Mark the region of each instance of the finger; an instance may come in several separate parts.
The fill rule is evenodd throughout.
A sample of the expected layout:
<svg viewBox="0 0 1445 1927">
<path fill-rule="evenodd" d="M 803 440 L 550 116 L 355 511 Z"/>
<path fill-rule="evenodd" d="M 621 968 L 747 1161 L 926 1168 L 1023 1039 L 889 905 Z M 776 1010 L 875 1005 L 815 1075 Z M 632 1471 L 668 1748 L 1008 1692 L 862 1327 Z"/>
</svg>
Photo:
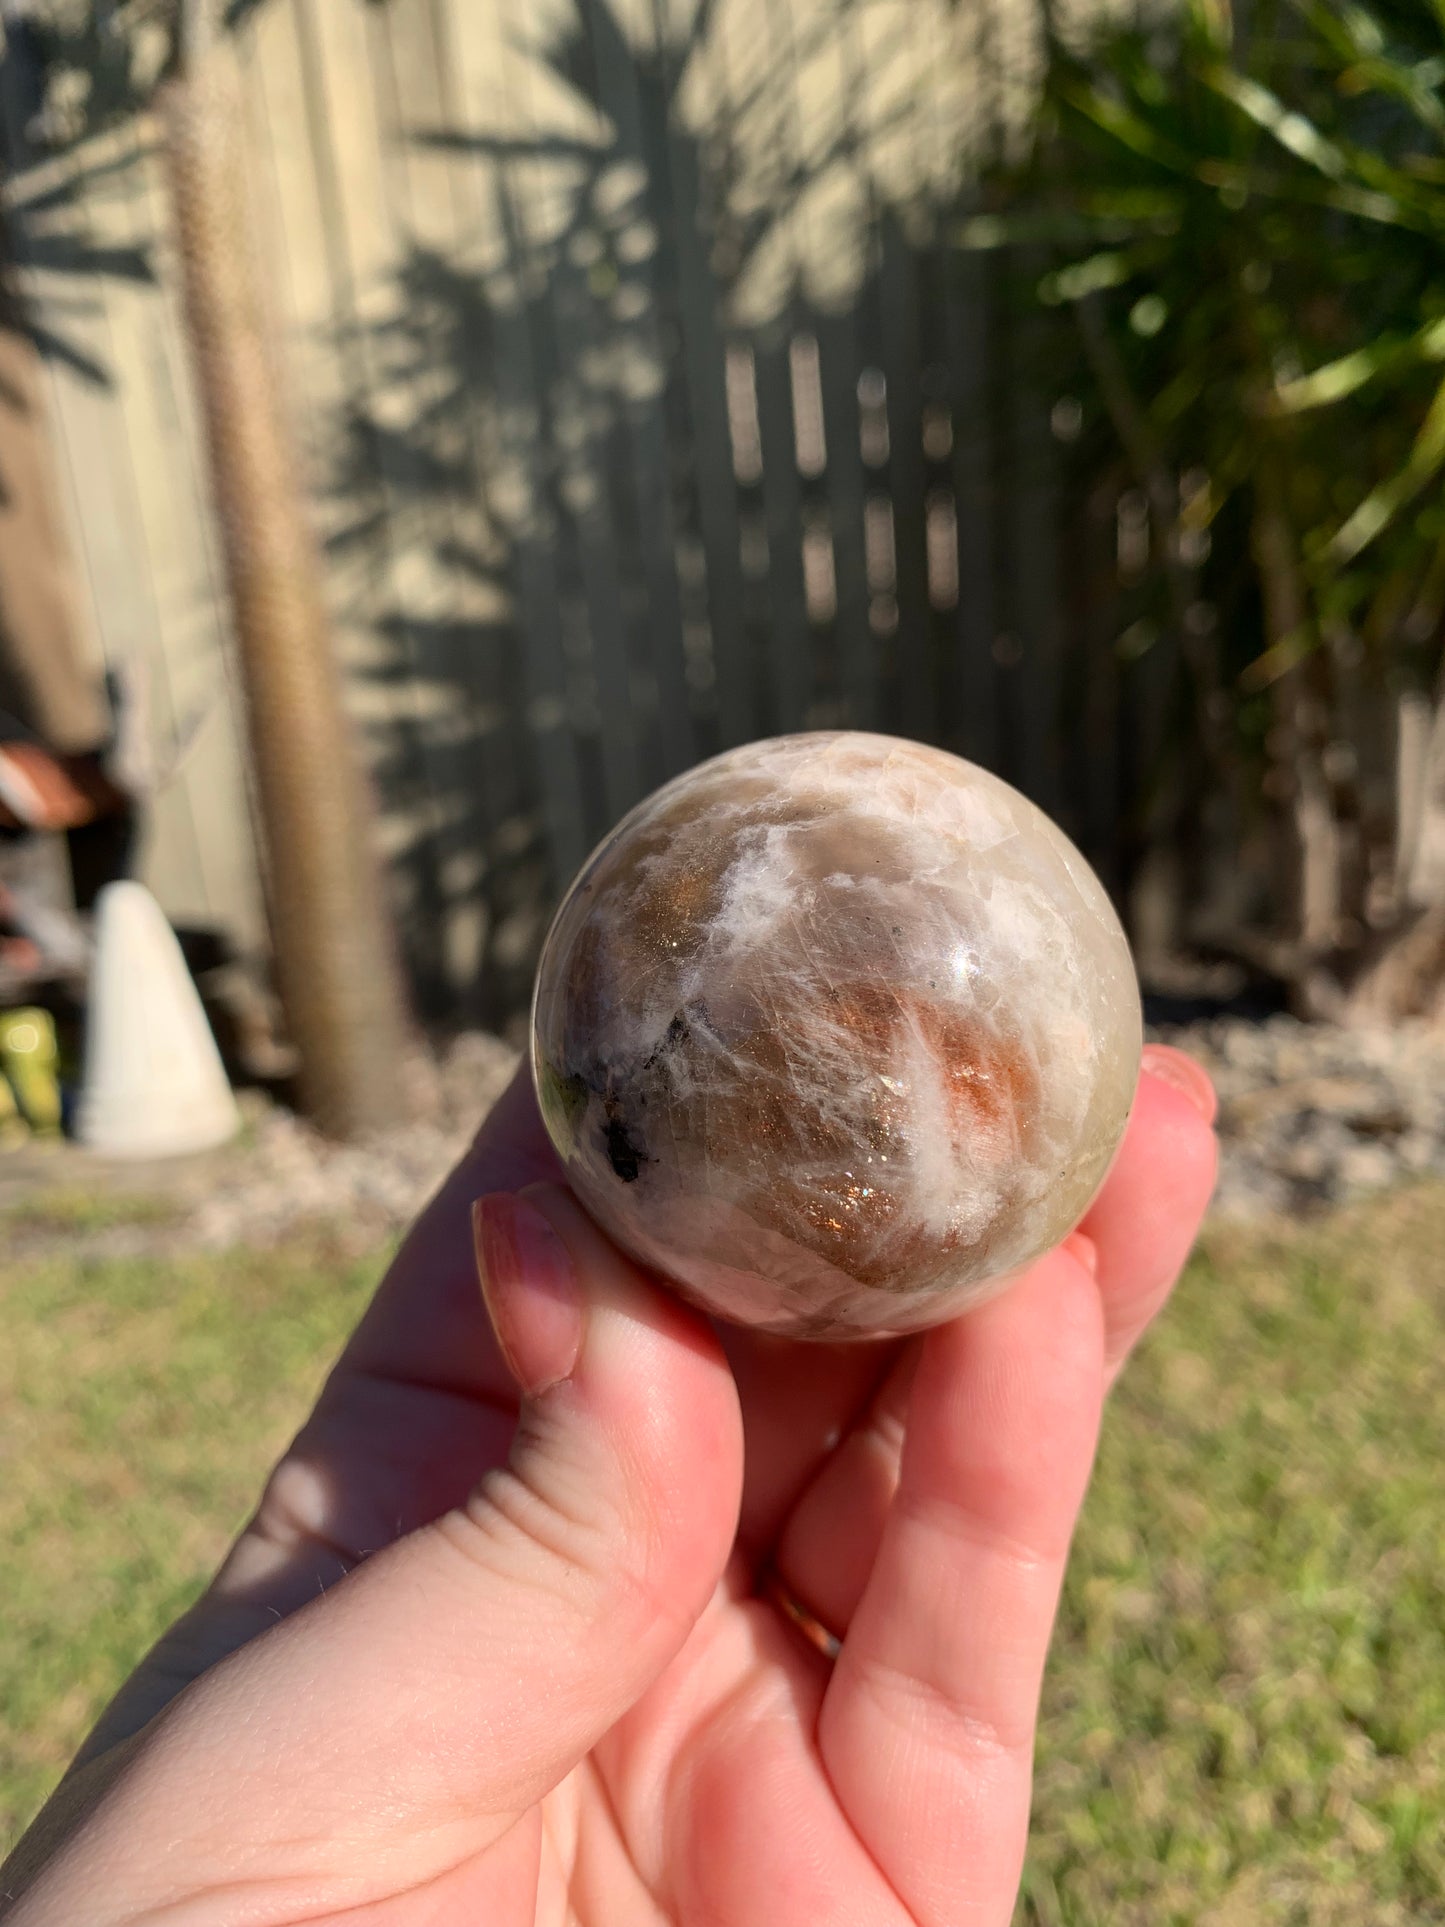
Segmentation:
<svg viewBox="0 0 1445 1927">
<path fill-rule="evenodd" d="M 469 1216 L 472 1201 L 481 1194 L 563 1177 L 540 1118 L 530 1077 L 523 1068 L 484 1124 L 476 1142 L 408 1236 L 271 1493 L 269 1538 L 292 1542 L 299 1527 L 307 1543 L 283 1571 L 270 1552 L 248 1561 L 247 1584 L 264 1568 L 287 1593 L 269 1592 L 265 1604 L 286 1612 L 357 1559 L 457 1502 L 504 1447 L 517 1397 L 476 1294 Z M 886 1367 L 892 1348 L 796 1344 L 726 1327 L 719 1334 L 737 1380 L 749 1443 L 741 1534 L 746 1545 L 769 1546 L 799 1491 L 868 1399 Z M 378 1463 L 370 1453 L 367 1480 L 337 1478 L 335 1468 L 355 1464 L 357 1444 L 389 1433 L 408 1441 L 407 1449 Z M 432 1393 L 496 1409 L 501 1424 L 436 1401 Z"/>
<path fill-rule="evenodd" d="M 1069 1245 L 1096 1276 L 1103 1306 L 1109 1367 L 1114 1372 L 1167 1297 L 1195 1237 L 1215 1179 L 1214 1094 L 1202 1069 L 1181 1053 L 1161 1046 L 1149 1046 L 1127 1135 L 1100 1197 Z M 889 1375 L 837 1449 L 820 1460 L 779 1531 L 775 1563 L 787 1590 L 840 1638 L 846 1633 L 872 1567 L 898 1479 L 914 1350 Z"/>
<path fill-rule="evenodd" d="M 565 1192 L 550 1189 L 485 1205 L 480 1236 L 497 1336 L 525 1394 L 510 1462 L 485 1478 L 463 1506 L 366 1562 L 328 1593 L 212 1670 L 175 1704 L 136 1776 L 122 1778 L 90 1822 L 86 1859 L 145 1917 L 184 1907 L 224 1867 L 229 1917 L 287 1920 L 361 1908 L 405 1887 L 419 1889 L 490 1845 L 593 1747 L 675 1656 L 716 1588 L 733 1542 L 741 1479 L 741 1429 L 731 1374 L 707 1325 L 651 1283 L 599 1234 Z M 81 1904 L 95 1896 L 50 1894 L 54 1918 L 105 1918 Z M 163 1826 L 167 1855 L 148 1851 Z M 355 1852 L 358 1823 L 365 1826 L 366 1854 Z"/>
<path fill-rule="evenodd" d="M 899 1354 L 899 1343 L 857 1344 L 801 1343 L 733 1328 L 722 1328 L 720 1335 L 737 1383 L 747 1439 L 747 1463 L 739 1538 L 746 1555 L 757 1562 L 775 1545 L 784 1522 L 841 1439 L 852 1434 Z"/>
<path fill-rule="evenodd" d="M 1094 1247 L 1106 1322 L 1106 1351 L 1110 1375 L 1116 1374 L 1134 1344 L 1165 1303 L 1196 1237 L 1217 1176 L 1217 1142 L 1212 1127 L 1214 1094 L 1204 1071 L 1180 1051 L 1152 1044 L 1144 1052 L 1143 1069 L 1129 1126 L 1107 1181 L 1079 1228 Z"/>
<path fill-rule="evenodd" d="M 897 1487 L 909 1399 L 922 1342 L 915 1339 L 900 1352 L 857 1421 L 818 1468 L 783 1525 L 773 1555 L 774 1568 L 788 1593 L 840 1639 L 846 1634 L 871 1573 L 886 1520 Z"/>
<path fill-rule="evenodd" d="M 1003 1295 L 926 1338 L 912 1392 L 899 1484 L 874 1566 L 824 1700 L 818 1734 L 825 1764 L 844 1811 L 921 1927 L 1009 1921 L 1022 1860 L 1039 1687 L 1069 1541 L 1093 1456 L 1102 1397 L 1104 1332 L 1099 1290 L 1077 1257 L 1063 1249 L 1042 1261 Z"/>
<path fill-rule="evenodd" d="M 477 1195 L 559 1175 L 559 1166 L 540 1120 L 530 1078 L 520 1069 L 468 1152 L 409 1234 L 304 1428 L 273 1473 L 255 1516 L 206 1594 L 160 1641 L 103 1714 L 77 1759 L 83 1765 L 141 1727 L 204 1670 L 332 1586 L 365 1558 L 462 1503 L 473 1486 L 507 1455 L 518 1399 L 476 1290 L 469 1211 Z M 746 1526 L 759 1546 L 772 1543 L 781 1517 L 867 1397 L 884 1363 L 880 1347 L 797 1346 L 731 1329 L 723 1337 L 737 1372 L 748 1432 Z"/>
<path fill-rule="evenodd" d="M 460 1503 L 486 1471 L 506 1459 L 519 1402 L 477 1289 L 470 1214 L 476 1197 L 555 1177 L 559 1168 L 539 1116 L 529 1074 L 523 1065 L 482 1124 L 473 1143 L 409 1232 L 300 1433 L 272 1474 L 257 1510 L 208 1591 L 159 1642 L 104 1712 L 76 1759 L 81 1766 L 138 1729 L 206 1668 L 336 1583 L 357 1563 Z"/>
</svg>

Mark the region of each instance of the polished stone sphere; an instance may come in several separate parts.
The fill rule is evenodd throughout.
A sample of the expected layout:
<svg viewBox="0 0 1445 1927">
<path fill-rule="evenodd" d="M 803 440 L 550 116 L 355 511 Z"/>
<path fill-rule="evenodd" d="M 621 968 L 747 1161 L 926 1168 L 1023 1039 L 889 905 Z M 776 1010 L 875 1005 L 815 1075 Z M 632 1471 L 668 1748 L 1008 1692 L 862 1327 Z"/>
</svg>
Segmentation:
<svg viewBox="0 0 1445 1927">
<path fill-rule="evenodd" d="M 989 1294 L 1073 1229 L 1100 1185 L 1120 1141 L 1135 1090 L 1141 1046 L 1140 1000 L 1127 941 L 1100 884 L 1075 848 L 1042 812 L 999 779 L 945 752 L 877 735 L 843 732 L 782 737 L 731 751 L 678 778 L 634 809 L 591 857 L 561 905 L 541 956 L 533 1011 L 532 1062 L 543 1116 L 577 1196 L 611 1237 L 701 1307 L 730 1321 L 803 1338 L 863 1337 L 930 1326 Z"/>
</svg>

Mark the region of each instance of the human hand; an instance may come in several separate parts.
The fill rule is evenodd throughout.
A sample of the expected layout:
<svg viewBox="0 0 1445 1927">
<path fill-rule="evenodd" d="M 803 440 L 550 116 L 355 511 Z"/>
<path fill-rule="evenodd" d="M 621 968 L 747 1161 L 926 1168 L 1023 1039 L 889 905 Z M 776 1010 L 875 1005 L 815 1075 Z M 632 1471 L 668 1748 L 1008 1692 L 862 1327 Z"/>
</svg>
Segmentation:
<svg viewBox="0 0 1445 1927">
<path fill-rule="evenodd" d="M 0 1881 L 0 1915 L 14 1927 L 272 1927 L 304 1921 L 387 1927 L 577 1923 L 582 1927 L 909 1927 L 1008 1922 L 1024 1853 L 1038 1691 L 1070 1537 L 1089 1474 L 1104 1392 L 1181 1268 L 1213 1183 L 1212 1094 L 1189 1060 L 1152 1047 L 1120 1158 L 1079 1232 L 989 1304 L 921 1338 L 873 1346 L 805 1346 L 710 1326 L 626 1262 L 563 1191 L 527 1086 L 518 1079 L 402 1249 L 319 1401 L 212 1586 L 126 1685 Z M 766 1572 L 843 1642 L 831 1665 L 757 1586 Z M 499 1193 L 481 1214 L 489 1303 L 527 1395 L 520 1397 L 477 1293 L 467 1216 L 473 1198 Z"/>
</svg>

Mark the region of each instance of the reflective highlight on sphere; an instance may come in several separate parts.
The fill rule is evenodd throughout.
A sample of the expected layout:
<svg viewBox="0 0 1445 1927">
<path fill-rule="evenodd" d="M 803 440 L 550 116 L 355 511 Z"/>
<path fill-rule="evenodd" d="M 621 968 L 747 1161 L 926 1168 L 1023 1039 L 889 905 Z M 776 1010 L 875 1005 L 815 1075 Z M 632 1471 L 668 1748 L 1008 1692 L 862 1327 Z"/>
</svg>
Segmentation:
<svg viewBox="0 0 1445 1927">
<path fill-rule="evenodd" d="M 582 1203 L 618 1243 L 705 1309 L 736 1322 L 805 1338 L 863 1337 L 930 1326 L 988 1294 L 1070 1231 L 1101 1184 L 1127 1122 L 1142 1048 L 1139 997 L 1128 944 L 1102 888 L 1076 849 L 1036 807 L 993 776 L 940 750 L 846 731 L 749 744 L 691 771 L 641 803 L 593 854 L 560 908 L 541 957 L 533 1012 L 532 1063 L 546 1125 Z"/>
</svg>

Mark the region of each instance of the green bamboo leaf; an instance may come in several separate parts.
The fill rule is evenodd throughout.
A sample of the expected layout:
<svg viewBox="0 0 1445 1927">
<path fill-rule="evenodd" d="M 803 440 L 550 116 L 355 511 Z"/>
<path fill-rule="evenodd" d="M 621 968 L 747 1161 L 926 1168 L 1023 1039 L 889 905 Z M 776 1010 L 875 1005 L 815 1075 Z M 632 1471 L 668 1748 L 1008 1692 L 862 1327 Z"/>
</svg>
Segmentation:
<svg viewBox="0 0 1445 1927">
<path fill-rule="evenodd" d="M 1040 298 L 1048 305 L 1054 306 L 1081 301 L 1092 294 L 1120 286 L 1135 276 L 1143 264 L 1137 257 L 1126 251 L 1103 251 L 1045 276 L 1039 285 Z"/>
<path fill-rule="evenodd" d="M 1093 86 L 1066 80 L 1059 87 L 1060 97 L 1077 112 L 1121 145 L 1143 158 L 1182 173 L 1190 172 L 1189 154 L 1162 137 L 1140 116 L 1130 111 L 1124 103 L 1110 98 Z"/>
<path fill-rule="evenodd" d="M 1445 61 L 1438 56 L 1416 59 L 1391 51 L 1387 31 L 1375 14 L 1359 4 L 1339 4 L 1339 0 L 1294 0 L 1297 9 L 1343 65 L 1336 81 L 1342 92 L 1356 95 L 1372 91 L 1391 95 L 1408 104 L 1421 122 L 1437 133 L 1445 130 L 1445 105 L 1438 96 L 1445 73 Z M 1445 29 L 1445 4 L 1432 8 L 1441 27 Z"/>
<path fill-rule="evenodd" d="M 1380 155 L 1358 147 L 1351 147 L 1350 157 L 1357 177 L 1366 190 L 1384 194 L 1395 204 L 1409 224 L 1425 228 L 1433 226 L 1438 229 L 1445 217 L 1440 197 L 1422 193 L 1419 183 L 1407 169 Z"/>
<path fill-rule="evenodd" d="M 1181 222 L 1185 206 L 1184 192 L 1177 188 L 1120 188 L 1080 193 L 1077 204 L 1081 212 L 1099 219 L 1148 227 L 1157 232 L 1173 232 Z"/>
<path fill-rule="evenodd" d="M 1355 62 L 1339 74 L 1338 85 L 1343 93 L 1358 95 L 1373 92 L 1393 97 L 1408 105 L 1420 121 L 1436 133 L 1445 133 L 1445 105 L 1439 98 L 1427 78 L 1423 80 L 1418 69 L 1407 67 L 1382 59 L 1363 59 Z"/>
<path fill-rule="evenodd" d="M 1316 643 L 1313 627 L 1306 621 L 1277 640 L 1239 673 L 1240 688 L 1249 694 L 1259 692 L 1280 679 L 1310 655 Z"/>
<path fill-rule="evenodd" d="M 1163 428 L 1172 427 L 1197 403 L 1206 386 L 1207 370 L 1203 367 L 1192 362 L 1183 368 L 1164 386 L 1151 406 L 1151 413 L 1155 421 Z"/>
<path fill-rule="evenodd" d="M 1351 4 L 1347 2 L 1338 8 L 1341 23 L 1359 51 L 1375 53 L 1383 53 L 1387 44 L 1387 35 L 1377 17 L 1361 4 Z"/>
<path fill-rule="evenodd" d="M 1433 218 L 1414 207 L 1409 206 L 1393 194 L 1348 186 L 1339 186 L 1320 197 L 1322 204 L 1377 224 L 1402 227 L 1419 232 L 1436 232 L 1445 222 L 1445 210 Z"/>
<path fill-rule="evenodd" d="M 956 239 L 963 249 L 978 251 L 988 251 L 1010 245 L 1015 237 L 1014 231 L 1019 225 L 1017 221 L 991 215 L 971 217 L 960 224 L 956 231 Z"/>
<path fill-rule="evenodd" d="M 1403 341 L 1396 339 L 1377 342 L 1324 365 L 1306 375 L 1276 385 L 1274 400 L 1281 413 L 1296 414 L 1332 404 L 1354 394 L 1383 372 L 1398 372 L 1416 365 L 1445 361 L 1445 318 L 1437 319 Z"/>
<path fill-rule="evenodd" d="M 1113 223 L 1113 236 L 1107 232 L 1111 224 L 1103 217 L 1089 217 L 1069 210 L 1056 213 L 1033 213 L 976 215 L 963 221 L 952 231 L 958 246 L 970 251 L 986 252 L 1038 243 L 1074 244 L 1095 247 L 1107 239 L 1119 239 L 1119 223 Z"/>
<path fill-rule="evenodd" d="M 1445 464 L 1445 382 L 1440 384 L 1405 465 L 1392 477 L 1372 490 L 1332 539 L 1327 552 L 1329 560 L 1337 566 L 1351 563 L 1389 527 L 1403 509 L 1431 482 Z"/>
<path fill-rule="evenodd" d="M 1376 344 L 1324 365 L 1305 376 L 1276 384 L 1274 399 L 1277 409 L 1286 414 L 1302 413 L 1337 402 L 1358 391 L 1377 375 L 1387 359 L 1383 344 Z"/>
<path fill-rule="evenodd" d="M 1384 31 L 1377 19 L 1362 6 L 1339 4 L 1339 0 L 1295 0 L 1296 9 L 1325 43 L 1344 60 L 1382 54 L 1387 44 Z"/>
<path fill-rule="evenodd" d="M 1208 79 L 1218 92 L 1231 100 L 1290 152 L 1329 180 L 1331 203 L 1369 219 L 1436 232 L 1445 222 L 1440 206 L 1420 196 L 1418 180 L 1409 169 L 1357 144 L 1328 139 L 1305 117 L 1284 106 L 1269 90 L 1249 79 L 1217 68 Z"/>
<path fill-rule="evenodd" d="M 1436 134 L 1445 132 L 1445 109 L 1428 75 L 1423 80 L 1417 67 L 1402 67 L 1389 60 L 1357 60 L 1339 75 L 1339 91 L 1349 94 L 1391 94 L 1395 100 L 1403 100 L 1413 114 Z"/>
<path fill-rule="evenodd" d="M 1188 11 L 1189 25 L 1217 52 L 1227 52 L 1233 44 L 1233 21 L 1230 0 L 1190 0 Z"/>
<path fill-rule="evenodd" d="M 1371 222 L 1436 236 L 1445 228 L 1445 203 L 1428 208 L 1356 185 L 1318 182 L 1215 159 L 1201 160 L 1193 169 L 1194 178 L 1222 195 L 1233 197 L 1234 206 L 1255 197 L 1312 207 L 1328 208 Z"/>
<path fill-rule="evenodd" d="M 1304 115 L 1286 106 L 1275 93 L 1256 80 L 1215 64 L 1202 74 L 1206 84 L 1241 110 L 1246 116 L 1299 159 L 1337 183 L 1346 181 L 1352 172 L 1345 152 L 1324 134 Z"/>
</svg>

